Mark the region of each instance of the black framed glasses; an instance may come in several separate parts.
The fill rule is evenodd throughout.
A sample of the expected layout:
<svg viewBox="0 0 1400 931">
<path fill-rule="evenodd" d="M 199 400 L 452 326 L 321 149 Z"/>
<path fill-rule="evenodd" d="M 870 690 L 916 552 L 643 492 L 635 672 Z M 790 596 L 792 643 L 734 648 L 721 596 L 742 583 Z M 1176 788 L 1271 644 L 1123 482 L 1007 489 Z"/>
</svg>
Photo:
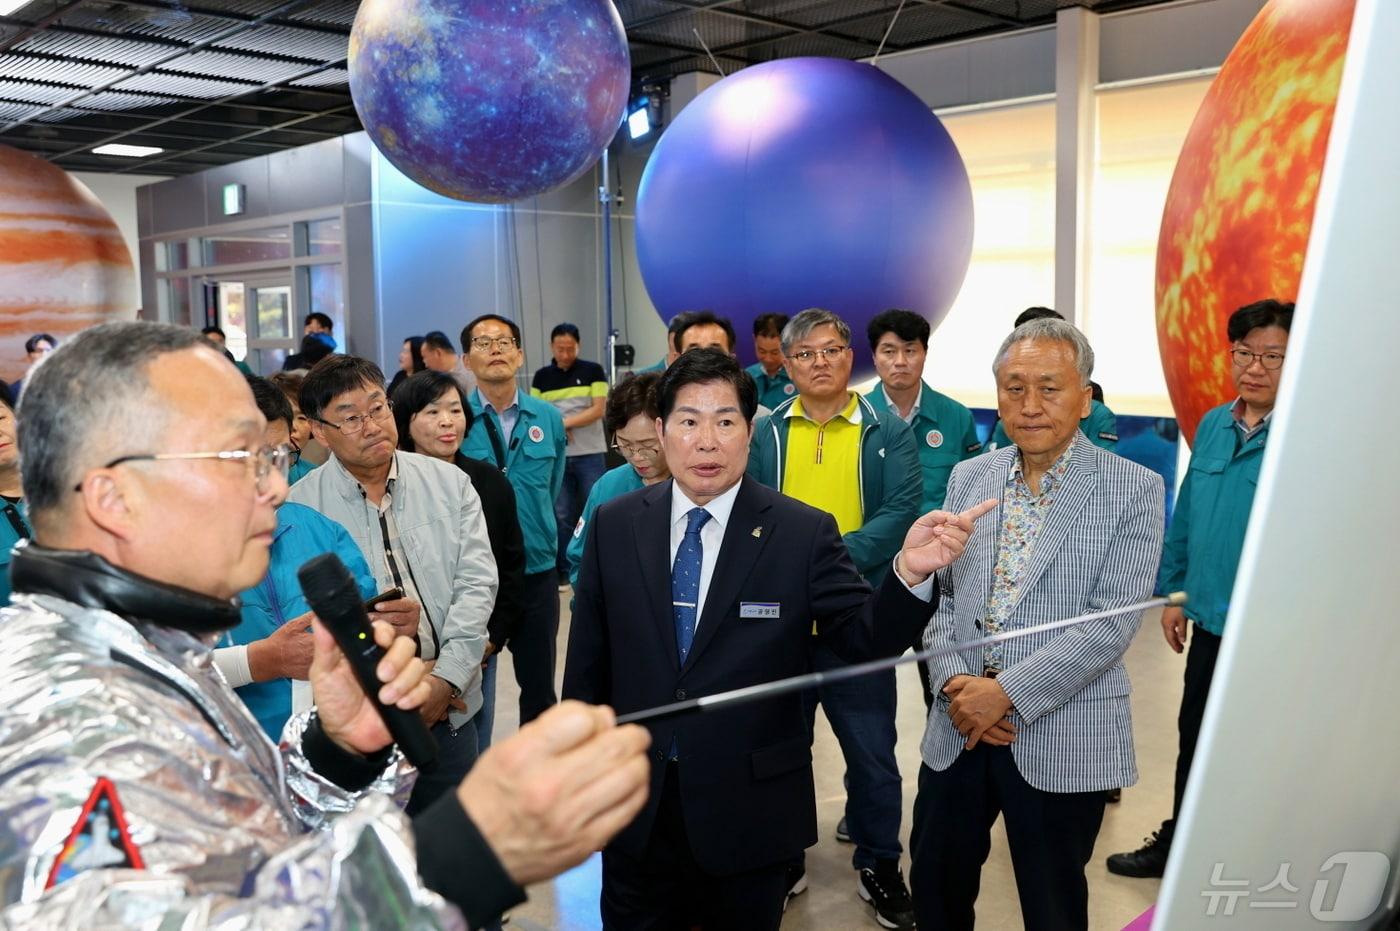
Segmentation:
<svg viewBox="0 0 1400 931">
<path fill-rule="evenodd" d="M 1265 370 L 1277 370 L 1281 368 L 1285 357 L 1283 353 L 1271 352 L 1257 353 L 1241 348 L 1230 349 L 1230 354 L 1234 364 L 1241 369 L 1248 369 L 1256 359 Z"/>
<path fill-rule="evenodd" d="M 184 453 L 134 454 L 118 457 L 105 464 L 102 468 L 107 469 L 132 462 L 151 461 L 157 462 L 206 460 L 235 461 L 251 464 L 258 494 L 266 493 L 266 480 L 275 469 L 286 481 L 295 450 L 289 445 L 281 445 L 276 447 L 264 446 L 257 450 L 232 450 Z M 81 492 L 82 481 L 73 487 L 75 491 Z"/>
<path fill-rule="evenodd" d="M 514 336 L 491 337 L 487 336 L 480 336 L 472 339 L 470 344 L 472 348 L 480 352 L 488 352 L 495 348 L 505 353 L 518 345 Z"/>
<path fill-rule="evenodd" d="M 347 416 L 338 423 L 319 418 L 316 418 L 319 423 L 334 428 L 347 437 L 357 435 L 363 431 L 368 421 L 372 420 L 377 423 L 385 423 L 392 418 L 392 401 L 384 400 L 371 405 L 365 414 L 352 414 Z"/>
</svg>

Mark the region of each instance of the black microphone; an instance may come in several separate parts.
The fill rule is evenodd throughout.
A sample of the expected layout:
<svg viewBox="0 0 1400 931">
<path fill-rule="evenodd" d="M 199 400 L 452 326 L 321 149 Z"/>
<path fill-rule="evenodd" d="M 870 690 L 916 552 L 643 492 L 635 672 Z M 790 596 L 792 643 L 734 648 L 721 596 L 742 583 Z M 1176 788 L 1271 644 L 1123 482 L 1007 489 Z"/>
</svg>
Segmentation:
<svg viewBox="0 0 1400 931">
<path fill-rule="evenodd" d="M 417 712 L 404 710 L 379 700 L 378 693 L 383 684 L 375 672 L 386 651 L 376 643 L 368 616 L 352 575 L 335 554 L 326 553 L 305 563 L 298 571 L 299 580 L 310 607 L 332 634 L 368 698 L 375 706 L 394 740 L 409 761 L 420 769 L 430 766 L 436 759 L 438 751 L 437 742 Z"/>
</svg>

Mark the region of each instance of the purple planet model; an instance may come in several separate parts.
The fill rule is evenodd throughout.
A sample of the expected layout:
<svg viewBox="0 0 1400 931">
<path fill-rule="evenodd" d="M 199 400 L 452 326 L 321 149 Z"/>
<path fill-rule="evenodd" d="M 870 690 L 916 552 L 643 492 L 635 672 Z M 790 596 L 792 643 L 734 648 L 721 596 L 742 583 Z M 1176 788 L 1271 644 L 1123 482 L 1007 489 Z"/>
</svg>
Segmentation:
<svg viewBox="0 0 1400 931">
<path fill-rule="evenodd" d="M 938 326 L 961 287 L 972 254 L 973 214 L 970 180 L 953 140 L 929 108 L 904 86 L 870 64 L 827 58 L 792 58 L 748 67 L 715 84 L 682 110 L 662 135 L 645 169 L 639 190 L 636 223 L 637 256 L 648 294 L 664 319 L 684 310 L 709 309 L 734 321 L 742 362 L 752 363 L 752 319 L 768 311 L 791 315 L 811 306 L 839 313 L 855 330 L 857 377 L 874 371 L 864 334 L 869 319 L 890 307 L 912 310 Z"/>
<path fill-rule="evenodd" d="M 611 0 L 365 0 L 358 10 L 349 45 L 350 86 L 356 110 L 376 146 L 395 166 L 423 187 L 464 201 L 500 203 L 530 197 L 571 181 L 593 165 L 620 125 L 630 86 L 630 58 L 623 25 Z"/>
</svg>

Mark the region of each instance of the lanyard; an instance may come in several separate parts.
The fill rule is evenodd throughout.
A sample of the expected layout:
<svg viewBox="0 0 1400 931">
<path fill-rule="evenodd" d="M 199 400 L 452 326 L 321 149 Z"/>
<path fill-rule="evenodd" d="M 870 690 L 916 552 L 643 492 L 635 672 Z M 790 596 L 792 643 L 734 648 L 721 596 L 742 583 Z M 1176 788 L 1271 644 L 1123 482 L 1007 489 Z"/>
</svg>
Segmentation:
<svg viewBox="0 0 1400 931">
<path fill-rule="evenodd" d="M 4 515 L 20 539 L 29 539 L 30 532 L 18 510 L 12 503 L 6 502 L 3 508 Z"/>
<path fill-rule="evenodd" d="M 506 460 L 507 451 L 503 445 L 502 440 L 494 419 L 489 413 L 483 410 L 482 415 L 497 464 L 503 474 L 508 473 L 508 468 Z M 509 451 L 513 452 L 519 443 L 519 437 L 512 437 L 509 447 Z"/>
</svg>

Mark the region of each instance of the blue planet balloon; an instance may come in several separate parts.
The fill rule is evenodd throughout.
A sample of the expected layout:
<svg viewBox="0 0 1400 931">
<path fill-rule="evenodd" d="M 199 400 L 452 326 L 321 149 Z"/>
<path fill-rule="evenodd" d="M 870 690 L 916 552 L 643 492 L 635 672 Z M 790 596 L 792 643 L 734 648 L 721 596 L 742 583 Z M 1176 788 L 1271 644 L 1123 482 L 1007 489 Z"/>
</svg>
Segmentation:
<svg viewBox="0 0 1400 931">
<path fill-rule="evenodd" d="M 684 108 L 662 135 L 644 171 L 638 194 L 636 222 L 637 258 L 649 296 L 664 319 L 682 310 L 709 309 L 734 320 L 742 362 L 754 362 L 750 335 L 753 317 L 770 311 L 791 314 L 815 305 L 839 313 L 855 330 L 857 376 L 874 371 L 863 333 L 870 318 L 894 306 L 918 312 L 936 327 L 950 307 L 964 279 L 972 248 L 973 216 L 970 182 L 957 148 L 943 125 L 913 92 L 870 64 L 827 58 L 793 58 L 748 67 L 720 81 Z"/>
<path fill-rule="evenodd" d="M 364 0 L 356 16 L 349 47 L 350 88 L 356 109 L 374 144 L 399 170 L 427 189 L 464 201 L 498 203 L 523 199 L 568 183 L 593 165 L 620 125 L 630 86 L 630 58 L 623 25 L 611 0 Z"/>
</svg>

